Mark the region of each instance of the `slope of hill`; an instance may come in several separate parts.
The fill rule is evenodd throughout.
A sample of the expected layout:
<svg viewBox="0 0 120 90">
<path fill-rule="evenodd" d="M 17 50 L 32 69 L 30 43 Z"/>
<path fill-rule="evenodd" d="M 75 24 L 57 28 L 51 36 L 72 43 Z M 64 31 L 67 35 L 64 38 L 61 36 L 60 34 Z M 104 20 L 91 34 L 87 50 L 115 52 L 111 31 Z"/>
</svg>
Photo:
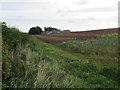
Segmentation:
<svg viewBox="0 0 120 90">
<path fill-rule="evenodd" d="M 59 47 L 55 45 L 49 44 L 37 39 L 33 36 L 31 36 L 27 34 L 19 32 L 17 29 L 13 28 L 7 28 L 9 27 L 3 25 L 3 35 L 2 33 L 3 40 L 2 44 L 3 44 L 2 56 L 3 68 L 2 66 L 3 72 L 3 88 L 118 88 L 118 87 L 120 83 L 120 79 L 118 76 L 119 72 L 118 74 L 119 69 L 116 64 L 112 64 L 106 65 L 99 63 L 98 63 L 88 56 L 89 57 L 85 57 L 77 54 L 73 51 L 70 52 L 62 47 L 61 44 Z"/>
</svg>

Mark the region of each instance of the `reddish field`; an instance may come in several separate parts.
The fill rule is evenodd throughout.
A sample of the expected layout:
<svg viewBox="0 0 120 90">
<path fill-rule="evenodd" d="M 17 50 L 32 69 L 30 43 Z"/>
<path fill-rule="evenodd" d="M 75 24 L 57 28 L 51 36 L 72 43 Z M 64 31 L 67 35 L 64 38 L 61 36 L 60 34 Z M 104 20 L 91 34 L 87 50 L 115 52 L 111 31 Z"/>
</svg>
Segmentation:
<svg viewBox="0 0 120 90">
<path fill-rule="evenodd" d="M 92 38 L 96 38 L 97 36 L 109 34 L 115 33 L 119 33 L 117 32 L 120 31 L 120 27 L 118 30 L 118 28 L 114 28 L 112 29 L 108 29 L 94 30 L 87 31 L 75 32 L 67 32 L 54 34 L 44 35 L 35 35 L 35 37 L 37 37 L 39 39 L 44 41 L 48 43 L 57 44 L 61 43 L 65 41 L 71 40 L 75 39 L 73 40 L 83 40 Z"/>
</svg>

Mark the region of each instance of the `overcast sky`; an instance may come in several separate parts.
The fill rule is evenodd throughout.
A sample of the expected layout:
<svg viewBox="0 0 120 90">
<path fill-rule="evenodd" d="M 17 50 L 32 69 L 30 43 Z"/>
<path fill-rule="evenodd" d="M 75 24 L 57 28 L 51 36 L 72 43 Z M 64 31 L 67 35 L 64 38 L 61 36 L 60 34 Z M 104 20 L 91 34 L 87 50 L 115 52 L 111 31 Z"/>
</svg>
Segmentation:
<svg viewBox="0 0 120 90">
<path fill-rule="evenodd" d="M 1 0 L 0 3 L 0 21 L 4 21 L 8 23 L 9 25 L 14 26 L 18 28 L 22 31 L 24 32 L 28 32 L 30 28 L 34 26 L 47 27 L 55 27 L 62 30 L 68 29 L 72 31 L 79 31 L 106 28 L 117 28 L 118 26 L 118 1 L 120 0 L 19 0 Z"/>
</svg>

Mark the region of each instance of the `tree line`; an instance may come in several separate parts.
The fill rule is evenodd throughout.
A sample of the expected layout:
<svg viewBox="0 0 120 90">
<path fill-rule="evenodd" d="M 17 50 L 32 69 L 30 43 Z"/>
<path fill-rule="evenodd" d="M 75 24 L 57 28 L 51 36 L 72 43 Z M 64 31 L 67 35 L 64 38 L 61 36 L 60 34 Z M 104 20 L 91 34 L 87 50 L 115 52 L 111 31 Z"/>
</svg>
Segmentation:
<svg viewBox="0 0 120 90">
<path fill-rule="evenodd" d="M 37 26 L 35 27 L 30 28 L 29 32 L 27 33 L 32 34 L 40 34 L 44 32 L 56 31 L 60 31 L 61 30 L 53 27 L 44 27 L 44 31 L 42 30 L 43 29 L 38 26 Z"/>
</svg>

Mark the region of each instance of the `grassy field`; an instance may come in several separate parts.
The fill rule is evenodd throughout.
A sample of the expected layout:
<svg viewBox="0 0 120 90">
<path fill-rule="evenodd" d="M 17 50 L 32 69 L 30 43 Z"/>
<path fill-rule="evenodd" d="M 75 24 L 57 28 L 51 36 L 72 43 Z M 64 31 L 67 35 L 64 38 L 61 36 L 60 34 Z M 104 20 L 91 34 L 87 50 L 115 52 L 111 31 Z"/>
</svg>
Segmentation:
<svg viewBox="0 0 120 90">
<path fill-rule="evenodd" d="M 118 67 L 118 50 L 117 48 L 118 44 L 117 39 L 118 41 L 118 36 L 117 34 L 105 36 L 100 37 L 100 38 L 81 41 L 70 41 L 57 45 L 55 45 L 49 44 L 37 39 L 33 36 L 31 36 L 27 34 L 19 32 L 16 28 L 10 28 L 4 25 L 3 26 L 2 36 L 3 40 L 2 42 L 3 46 L 2 55 L 3 68 L 2 66 L 3 72 L 3 88 L 118 88 L 120 84 L 120 80 L 119 75 L 118 77 L 120 71 Z M 105 62 L 99 63 L 102 62 L 96 58 L 100 58 L 99 57 Z M 110 64 L 109 62 L 108 60 L 110 60 Z M 109 63 L 104 63 L 107 62 Z"/>
<path fill-rule="evenodd" d="M 63 43 L 57 46 L 59 46 L 63 48 L 63 49 L 69 51 L 69 52 L 73 52 L 79 55 L 81 55 L 87 57 L 91 57 L 97 61 L 99 61 L 107 64 L 110 63 L 118 63 L 118 42 L 119 44 L 118 39 L 118 34 L 109 34 L 107 35 L 103 35 L 95 39 L 81 40 L 73 40 L 66 42 Z"/>
</svg>

